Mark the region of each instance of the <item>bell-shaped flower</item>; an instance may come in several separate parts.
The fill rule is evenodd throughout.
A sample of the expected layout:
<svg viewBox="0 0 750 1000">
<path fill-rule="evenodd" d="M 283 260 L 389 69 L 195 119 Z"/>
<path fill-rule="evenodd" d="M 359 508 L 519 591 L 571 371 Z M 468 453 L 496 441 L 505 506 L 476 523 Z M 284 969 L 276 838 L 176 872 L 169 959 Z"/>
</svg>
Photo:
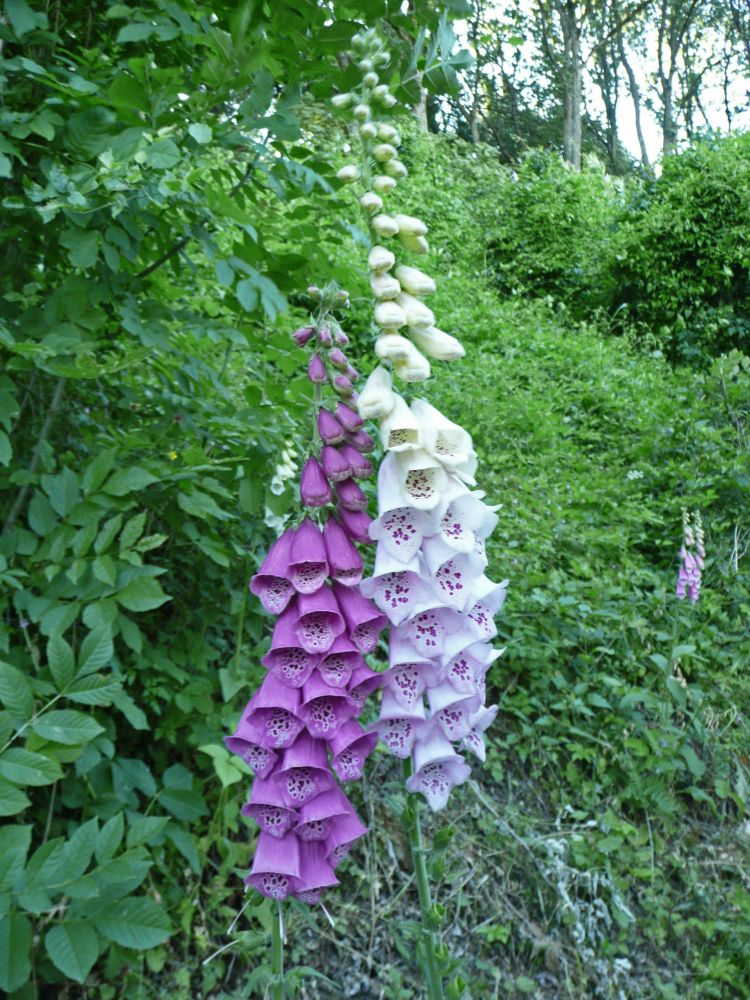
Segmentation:
<svg viewBox="0 0 750 1000">
<path fill-rule="evenodd" d="M 299 842 L 294 832 L 289 832 L 279 838 L 262 831 L 259 835 L 251 871 L 244 881 L 263 895 L 269 898 L 281 901 L 300 886 L 300 878 Z"/>
<path fill-rule="evenodd" d="M 411 326 L 408 333 L 414 342 L 427 356 L 436 360 L 447 361 L 453 361 L 464 357 L 466 352 L 463 346 L 458 339 L 438 329 L 431 324 Z"/>
<path fill-rule="evenodd" d="M 352 672 L 365 664 L 362 654 L 346 635 L 340 635 L 334 642 L 331 648 L 320 661 L 319 666 L 320 675 L 328 686 L 336 688 L 343 688 L 348 686 L 351 679 Z"/>
<path fill-rule="evenodd" d="M 332 821 L 337 817 L 344 817 L 352 813 L 353 809 L 346 796 L 338 787 L 335 786 L 300 806 L 296 823 L 295 830 L 300 840 L 306 843 L 320 841 L 324 842 L 331 833 Z"/>
<path fill-rule="evenodd" d="M 475 493 L 470 492 L 455 478 L 451 477 L 454 494 L 450 500 L 441 518 L 439 530 L 439 538 L 447 546 L 458 552 L 470 552 L 475 551 L 478 538 L 483 539 L 489 536 L 496 526 L 498 518 L 493 509 L 483 503 Z"/>
<path fill-rule="evenodd" d="M 300 493 L 302 504 L 308 507 L 321 507 L 331 502 L 333 495 L 331 489 L 320 462 L 314 456 L 310 456 L 303 467 L 300 482 Z"/>
<path fill-rule="evenodd" d="M 323 442 L 328 445 L 333 445 L 341 443 L 344 439 L 345 435 L 345 430 L 335 415 L 325 408 L 321 408 L 318 414 L 317 421 L 318 432 Z"/>
<path fill-rule="evenodd" d="M 396 268 L 395 275 L 405 292 L 413 296 L 421 297 L 434 293 L 436 289 L 434 280 L 420 270 L 416 268 L 404 265 L 400 265 Z"/>
<path fill-rule="evenodd" d="M 291 829 L 297 825 L 299 818 L 297 811 L 287 806 L 275 777 L 266 780 L 256 777 L 253 783 L 249 802 L 244 805 L 241 810 L 243 815 L 250 816 L 255 820 L 262 831 L 276 838 L 281 838 Z"/>
<path fill-rule="evenodd" d="M 321 451 L 321 461 L 325 475 L 330 482 L 337 483 L 349 478 L 352 474 L 352 469 L 349 463 L 345 458 L 342 450 L 330 445 L 325 445 Z"/>
<path fill-rule="evenodd" d="M 400 452 L 420 448 L 422 440 L 422 429 L 420 423 L 401 396 L 394 393 L 394 405 L 390 412 L 380 424 L 380 433 L 383 446 L 387 451 Z"/>
<path fill-rule="evenodd" d="M 383 674 L 373 670 L 365 664 L 353 671 L 348 688 L 348 694 L 355 704 L 360 713 L 368 696 L 383 685 Z"/>
<path fill-rule="evenodd" d="M 482 708 L 472 717 L 470 731 L 461 741 L 461 748 L 470 751 L 483 763 L 486 758 L 486 751 L 484 737 L 484 733 L 494 720 L 498 712 L 498 706 L 494 705 Z"/>
<path fill-rule="evenodd" d="M 313 354 L 308 364 L 308 379 L 315 384 L 324 384 L 328 379 L 325 363 L 319 354 Z"/>
<path fill-rule="evenodd" d="M 432 311 L 418 298 L 406 292 L 401 292 L 395 299 L 396 304 L 403 310 L 409 327 L 431 327 L 435 321 L 435 317 Z"/>
<path fill-rule="evenodd" d="M 290 555 L 294 533 L 293 529 L 287 529 L 273 544 L 257 573 L 250 580 L 250 591 L 260 599 L 263 606 L 269 613 L 278 615 L 286 608 L 294 593 L 294 588 L 289 577 L 289 567 Z"/>
<path fill-rule="evenodd" d="M 429 599 L 432 592 L 429 580 L 423 577 L 418 559 L 414 557 L 409 563 L 404 563 L 390 555 L 383 547 L 379 547 L 377 552 L 373 577 L 363 581 L 360 585 L 360 590 L 364 596 L 373 600 L 377 607 L 387 615 L 391 623 L 398 625 L 412 615 L 416 606 Z"/>
<path fill-rule="evenodd" d="M 395 396 L 392 390 L 392 379 L 389 371 L 381 366 L 375 368 L 368 378 L 357 400 L 357 411 L 362 419 L 381 419 L 387 416 L 393 407 L 395 400 Z"/>
<path fill-rule="evenodd" d="M 350 444 L 346 443 L 339 448 L 340 455 L 347 464 L 351 471 L 350 474 L 359 479 L 363 479 L 368 478 L 372 475 L 373 469 L 372 463 Z"/>
<path fill-rule="evenodd" d="M 305 518 L 295 533 L 292 541 L 288 570 L 292 584 L 299 593 L 309 594 L 319 589 L 329 575 L 329 568 L 324 540 L 317 525 L 308 518 Z"/>
<path fill-rule="evenodd" d="M 449 420 L 434 407 L 425 400 L 417 399 L 412 402 L 411 410 L 423 429 L 424 448 L 450 470 L 457 470 L 475 455 L 471 437 L 463 428 Z"/>
<path fill-rule="evenodd" d="M 407 790 L 414 793 L 422 793 L 433 811 L 438 811 L 446 805 L 452 788 L 465 782 L 471 774 L 470 768 L 461 756 L 455 753 L 452 746 L 436 726 L 427 740 L 417 742 L 414 748 L 413 761 L 414 772 L 406 783 Z"/>
<path fill-rule="evenodd" d="M 446 631 L 457 627 L 461 620 L 455 611 L 442 607 L 432 607 L 418 613 L 407 623 L 402 626 L 404 636 L 413 646 L 419 655 L 431 659 L 442 656 L 445 643 Z"/>
<path fill-rule="evenodd" d="M 252 742 L 250 735 L 250 730 L 242 716 L 232 736 L 225 737 L 224 742 L 228 750 L 243 759 L 257 776 L 263 778 L 269 777 L 273 771 L 278 760 L 278 754 L 274 751 L 267 747 L 262 747 Z"/>
<path fill-rule="evenodd" d="M 395 333 L 387 333 L 378 337 L 375 342 L 375 353 L 382 360 L 395 362 L 401 360 L 407 360 L 414 349 L 413 345 L 407 338 Z"/>
<path fill-rule="evenodd" d="M 371 249 L 368 255 L 368 265 L 370 270 L 375 272 L 388 271 L 395 265 L 395 255 L 388 249 L 378 245 L 374 245 Z"/>
<path fill-rule="evenodd" d="M 276 781 L 284 802 L 289 808 L 296 808 L 335 785 L 328 763 L 326 744 L 324 740 L 312 737 L 307 731 L 302 731 L 293 744 L 285 750 L 279 766 L 271 779 Z"/>
<path fill-rule="evenodd" d="M 397 699 L 391 690 L 386 689 L 383 693 L 379 718 L 370 729 L 377 733 L 381 741 L 394 756 L 405 760 L 410 754 L 420 727 L 425 720 L 425 710 L 422 700 L 417 698 L 411 706 L 406 706 Z"/>
<path fill-rule="evenodd" d="M 347 586 L 357 586 L 362 578 L 363 568 L 362 559 L 345 530 L 334 518 L 329 518 L 323 529 L 323 536 L 331 578 Z"/>
<path fill-rule="evenodd" d="M 448 483 L 448 477 L 441 463 L 424 450 L 420 449 L 402 453 L 395 456 L 402 479 L 404 496 L 407 503 L 419 510 L 433 510 L 439 503 Z"/>
<path fill-rule="evenodd" d="M 443 733 L 449 740 L 456 741 L 461 739 L 470 732 L 472 715 L 481 707 L 481 697 L 475 692 L 460 694 L 448 682 L 444 682 L 429 688 L 427 692 L 431 721 L 440 727 Z"/>
<path fill-rule="evenodd" d="M 352 478 L 350 478 L 336 484 L 336 489 L 339 505 L 350 511 L 360 511 L 365 510 L 368 504 L 368 497 L 361 489 Z"/>
<path fill-rule="evenodd" d="M 453 637 L 449 637 L 446 647 L 444 658 L 445 664 L 443 677 L 458 693 L 467 694 L 477 692 L 479 688 L 479 682 L 494 661 L 502 655 L 503 651 L 494 648 L 486 643 L 474 642 L 467 646 L 463 644 L 465 637 L 458 651 L 454 653 L 451 641 Z"/>
<path fill-rule="evenodd" d="M 369 531 L 372 519 L 366 511 L 351 511 L 344 507 L 339 507 L 338 514 L 341 524 L 346 533 L 351 540 L 359 543 L 366 544 L 370 541 Z"/>
<path fill-rule="evenodd" d="M 364 424 L 361 416 L 343 402 L 339 402 L 335 412 L 335 416 L 338 422 L 348 434 L 354 433 L 360 430 Z"/>
<path fill-rule="evenodd" d="M 370 526 L 370 537 L 379 543 L 388 554 L 404 563 L 408 563 L 418 552 L 424 537 L 433 534 L 435 527 L 433 512 L 419 511 L 403 505 L 380 515 Z"/>
<path fill-rule="evenodd" d="M 367 828 L 353 811 L 349 816 L 343 817 L 334 824 L 331 832 L 325 842 L 325 856 L 329 863 L 335 868 L 346 858 L 355 842 L 367 832 Z"/>
<path fill-rule="evenodd" d="M 263 665 L 282 682 L 293 687 L 300 687 L 308 677 L 317 663 L 317 656 L 305 650 L 298 639 L 296 628 L 298 613 L 295 601 L 277 618 L 269 651 L 262 659 Z"/>
<path fill-rule="evenodd" d="M 301 699 L 299 690 L 291 687 L 269 673 L 258 690 L 248 703 L 244 713 L 245 731 L 250 742 L 271 749 L 284 749 L 292 744 L 304 726 L 304 722 L 298 714 Z"/>
<path fill-rule="evenodd" d="M 360 594 L 356 588 L 349 588 L 333 583 L 334 592 L 345 621 L 348 636 L 361 652 L 366 654 L 372 652 L 377 644 L 380 631 L 387 625 L 387 618 L 376 609 L 374 605 Z"/>
<path fill-rule="evenodd" d="M 331 763 L 334 770 L 342 782 L 360 779 L 363 773 L 365 761 L 373 750 L 378 740 L 377 733 L 371 732 L 365 732 L 357 721 L 352 719 L 343 725 L 331 740 L 330 745 L 332 757 Z"/>
<path fill-rule="evenodd" d="M 344 621 L 335 597 L 329 586 L 325 585 L 312 594 L 300 594 L 297 604 L 297 619 L 295 630 L 301 646 L 309 653 L 324 654 L 330 649 L 336 637 L 344 631 Z"/>
<path fill-rule="evenodd" d="M 326 850 L 324 842 L 306 841 L 300 836 L 299 844 L 300 872 L 298 880 L 292 892 L 293 897 L 310 905 L 317 904 L 320 900 L 323 890 L 339 884 L 332 867 L 326 856 Z"/>
<path fill-rule="evenodd" d="M 317 739 L 330 740 L 340 727 L 355 714 L 355 706 L 344 689 L 330 687 L 317 670 L 304 685 L 302 702 L 299 712 L 310 734 Z"/>
<path fill-rule="evenodd" d="M 394 371 L 397 377 L 405 382 L 412 383 L 422 382 L 428 379 L 431 373 L 431 367 L 426 357 L 412 344 L 412 349 L 406 358 L 394 361 Z"/>
<path fill-rule="evenodd" d="M 426 686 L 439 683 L 442 675 L 442 667 L 434 660 L 421 657 L 396 629 L 392 631 L 389 644 L 389 668 L 384 674 L 384 687 L 391 691 L 398 702 L 408 708 L 412 707 L 419 701 Z"/>
</svg>

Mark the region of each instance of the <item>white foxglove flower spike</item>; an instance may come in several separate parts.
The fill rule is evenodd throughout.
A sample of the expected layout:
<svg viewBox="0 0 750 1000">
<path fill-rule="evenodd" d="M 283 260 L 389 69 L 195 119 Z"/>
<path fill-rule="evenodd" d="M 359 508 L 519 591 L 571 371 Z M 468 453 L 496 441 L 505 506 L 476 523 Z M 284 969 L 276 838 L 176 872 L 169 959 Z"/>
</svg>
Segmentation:
<svg viewBox="0 0 750 1000">
<path fill-rule="evenodd" d="M 395 256 L 391 251 L 379 245 L 375 245 L 371 249 L 368 255 L 368 266 L 371 271 L 387 271 L 391 269 L 395 263 Z"/>
<path fill-rule="evenodd" d="M 392 390 L 392 379 L 389 371 L 379 365 L 369 376 L 356 402 L 357 411 L 362 419 L 382 419 L 388 415 L 393 408 L 396 397 Z"/>
<path fill-rule="evenodd" d="M 408 170 L 404 164 L 400 160 L 392 159 L 385 163 L 384 169 L 386 174 L 395 179 L 402 179 L 408 176 Z"/>
<path fill-rule="evenodd" d="M 404 265 L 400 265 L 396 270 L 396 276 L 406 292 L 412 295 L 421 297 L 434 293 L 436 289 L 436 285 L 433 279 L 418 269 Z"/>
<path fill-rule="evenodd" d="M 407 383 L 417 383 L 425 381 L 430 377 L 431 369 L 429 362 L 412 344 L 412 349 L 408 356 L 404 359 L 398 360 L 394 363 L 394 371 L 398 378 Z"/>
<path fill-rule="evenodd" d="M 396 299 L 397 304 L 403 309 L 406 316 L 407 322 L 410 327 L 431 327 L 435 320 L 434 314 L 421 300 L 410 294 L 403 292 Z"/>
<path fill-rule="evenodd" d="M 397 330 L 407 324 L 407 317 L 403 309 L 394 300 L 385 300 L 380 302 L 375 306 L 374 315 L 375 321 L 378 326 L 385 330 Z"/>
<path fill-rule="evenodd" d="M 395 218 L 399 226 L 400 231 L 406 235 L 413 236 L 424 236 L 428 231 L 427 225 L 421 220 L 412 216 L 402 214 L 398 214 Z"/>
<path fill-rule="evenodd" d="M 371 221 L 372 227 L 379 237 L 388 238 L 392 237 L 398 234 L 398 225 L 392 217 L 385 214 L 377 214 Z"/>
<path fill-rule="evenodd" d="M 475 456 L 471 436 L 459 425 L 452 422 L 425 400 L 419 399 L 413 401 L 411 409 L 416 419 L 420 422 L 425 449 L 451 471 L 458 471 Z"/>
<path fill-rule="evenodd" d="M 420 425 L 406 403 L 400 395 L 394 393 L 394 404 L 392 410 L 382 422 L 380 428 L 380 433 L 383 446 L 387 451 L 400 452 L 421 448 L 422 440 Z"/>
<path fill-rule="evenodd" d="M 403 246 L 407 249 L 417 253 L 429 253 L 429 244 L 424 236 L 415 236 L 404 233 L 400 231 L 398 237 Z"/>
<path fill-rule="evenodd" d="M 388 194 L 395 188 L 397 183 L 395 179 L 386 175 L 378 175 L 373 180 L 372 185 L 375 191 L 381 194 Z"/>
<path fill-rule="evenodd" d="M 381 360 L 398 361 L 407 361 L 414 349 L 410 341 L 398 334 L 392 333 L 387 333 L 378 337 L 375 342 L 375 352 Z"/>
<path fill-rule="evenodd" d="M 385 272 L 371 272 L 370 285 L 374 296 L 379 300 L 387 300 L 394 299 L 399 294 L 401 287 L 398 280 Z"/>
<path fill-rule="evenodd" d="M 442 465 L 424 449 L 405 451 L 397 455 L 400 471 L 403 478 L 403 489 L 407 502 L 417 510 L 433 510 L 438 506 L 448 482 L 448 476 Z"/>
<path fill-rule="evenodd" d="M 465 356 L 465 350 L 462 344 L 454 337 L 430 325 L 424 326 L 410 326 L 409 334 L 413 341 L 425 354 L 437 360 L 448 361 L 457 360 Z"/>
</svg>

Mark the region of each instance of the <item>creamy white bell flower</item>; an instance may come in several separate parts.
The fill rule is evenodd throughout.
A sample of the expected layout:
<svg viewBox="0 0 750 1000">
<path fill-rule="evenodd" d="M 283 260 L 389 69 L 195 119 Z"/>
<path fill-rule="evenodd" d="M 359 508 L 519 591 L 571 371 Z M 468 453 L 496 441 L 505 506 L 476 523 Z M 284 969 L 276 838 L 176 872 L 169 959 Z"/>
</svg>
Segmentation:
<svg viewBox="0 0 750 1000">
<path fill-rule="evenodd" d="M 432 510 L 438 506 L 447 484 L 448 477 L 443 465 L 424 449 L 409 449 L 396 455 L 403 484 L 403 490 L 407 503 L 418 510 Z"/>
<path fill-rule="evenodd" d="M 382 419 L 388 415 L 393 408 L 396 398 L 392 388 L 392 380 L 390 372 L 382 366 L 377 366 L 369 376 L 356 401 L 356 407 L 361 419 Z"/>
<path fill-rule="evenodd" d="M 387 333 L 378 337 L 375 342 L 374 348 L 377 355 L 381 360 L 396 361 L 408 359 L 412 351 L 413 346 L 409 340 L 399 334 L 393 333 Z"/>
<path fill-rule="evenodd" d="M 421 297 L 434 293 L 436 289 L 436 284 L 432 278 L 416 268 L 405 265 L 399 265 L 396 270 L 396 275 L 405 291 L 412 295 Z"/>
<path fill-rule="evenodd" d="M 400 231 L 398 237 L 403 246 L 407 249 L 417 253 L 425 253 L 429 252 L 429 244 L 424 236 L 415 236 L 404 233 Z"/>
<path fill-rule="evenodd" d="M 378 162 L 385 163 L 388 161 L 393 160 L 397 155 L 397 149 L 388 143 L 384 143 L 377 146 L 373 149 L 373 156 Z"/>
<path fill-rule="evenodd" d="M 435 320 L 433 312 L 418 298 L 405 292 L 401 292 L 395 300 L 405 313 L 408 325 L 411 327 L 431 327 Z"/>
<path fill-rule="evenodd" d="M 460 425 L 453 423 L 423 398 L 412 401 L 411 411 L 422 426 L 422 433 L 425 449 L 451 471 L 457 471 L 475 455 L 472 438 Z"/>
<path fill-rule="evenodd" d="M 375 272 L 388 271 L 392 268 L 395 263 L 395 255 L 388 249 L 378 245 L 374 245 L 371 249 L 368 255 L 368 265 L 370 270 Z"/>
<path fill-rule="evenodd" d="M 394 362 L 394 371 L 398 378 L 405 382 L 414 383 L 426 381 L 431 376 L 431 367 L 428 360 L 415 348 L 414 348 L 405 359 L 401 359 Z"/>
<path fill-rule="evenodd" d="M 373 180 L 372 185 L 375 191 L 381 194 L 387 194 L 393 191 L 396 186 L 397 182 L 394 178 L 386 175 L 377 175 Z"/>
<path fill-rule="evenodd" d="M 399 226 L 399 230 L 406 235 L 415 236 L 424 236 L 428 231 L 427 225 L 421 220 L 415 217 L 403 214 L 397 214 L 395 218 Z"/>
<path fill-rule="evenodd" d="M 337 173 L 338 179 L 344 183 L 351 183 L 357 180 L 360 176 L 360 169 L 355 165 L 351 164 L 343 166 Z"/>
<path fill-rule="evenodd" d="M 462 344 L 454 337 L 432 326 L 420 326 L 410 326 L 409 334 L 416 345 L 430 357 L 437 360 L 450 361 L 457 360 L 465 356 L 465 350 Z"/>
<path fill-rule="evenodd" d="M 382 199 L 378 195 L 371 191 L 368 191 L 363 194 L 360 199 L 361 206 L 368 212 L 372 214 L 379 212 L 383 205 Z"/>
<path fill-rule="evenodd" d="M 381 300 L 395 299 L 401 289 L 399 281 L 394 277 L 386 272 L 371 272 L 370 281 L 370 287 L 376 299 Z"/>
<path fill-rule="evenodd" d="M 375 306 L 374 315 L 375 321 L 378 326 L 385 330 L 395 330 L 407 325 L 407 318 L 403 309 L 393 300 L 385 300 L 380 302 Z"/>
<path fill-rule="evenodd" d="M 422 432 L 419 423 L 402 397 L 394 392 L 394 404 L 392 410 L 382 421 L 380 427 L 380 434 L 383 446 L 387 451 L 402 452 L 421 448 L 422 440 Z"/>
<path fill-rule="evenodd" d="M 392 159 L 385 163 L 384 169 L 386 174 L 396 179 L 402 179 L 408 176 L 408 170 L 403 162 L 397 159 Z"/>
<path fill-rule="evenodd" d="M 392 217 L 382 213 L 374 216 L 371 222 L 373 228 L 380 237 L 389 238 L 397 235 L 399 230 L 398 225 Z"/>
</svg>

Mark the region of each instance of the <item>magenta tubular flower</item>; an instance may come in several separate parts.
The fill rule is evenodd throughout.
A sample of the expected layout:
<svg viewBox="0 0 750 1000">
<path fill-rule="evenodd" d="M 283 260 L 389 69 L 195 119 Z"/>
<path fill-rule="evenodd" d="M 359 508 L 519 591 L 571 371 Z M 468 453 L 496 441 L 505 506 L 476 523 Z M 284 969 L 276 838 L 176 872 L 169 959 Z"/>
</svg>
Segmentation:
<svg viewBox="0 0 750 1000">
<path fill-rule="evenodd" d="M 285 609 L 294 593 L 294 588 L 288 575 L 290 553 L 295 532 L 288 528 L 276 541 L 270 549 L 259 570 L 250 581 L 250 589 L 261 601 L 264 608 L 270 613 L 278 615 Z"/>
<path fill-rule="evenodd" d="M 294 833 L 290 832 L 280 838 L 261 831 L 258 839 L 251 873 L 244 881 L 266 896 L 281 901 L 301 886 L 300 877 L 300 862 L 299 841 Z"/>
<path fill-rule="evenodd" d="M 272 674 L 268 674 L 260 688 L 246 706 L 244 720 L 249 740 L 261 747 L 277 750 L 291 745 L 305 724 L 297 714 L 301 700 L 299 690 L 287 686 Z"/>
<path fill-rule="evenodd" d="M 340 688 L 348 688 L 351 678 L 352 672 L 364 664 L 364 659 L 357 648 L 346 635 L 340 635 L 334 642 L 331 648 L 325 656 L 321 658 L 319 665 L 320 676 L 329 687 Z"/>
<path fill-rule="evenodd" d="M 298 616 L 295 630 L 301 645 L 307 652 L 321 654 L 328 652 L 337 636 L 344 632 L 344 621 L 335 596 L 330 587 L 325 585 L 312 594 L 300 595 L 297 605 Z"/>
<path fill-rule="evenodd" d="M 314 327 L 308 326 L 300 328 L 292 334 L 295 343 L 300 347 L 305 346 L 313 336 L 315 332 Z"/>
<path fill-rule="evenodd" d="M 368 544 L 371 540 L 369 532 L 372 523 L 372 519 L 366 511 L 350 511 L 346 507 L 340 506 L 338 512 L 341 524 L 351 540 L 364 544 Z"/>
<path fill-rule="evenodd" d="M 332 502 L 333 494 L 324 472 L 323 468 L 317 458 L 311 456 L 305 463 L 302 470 L 300 482 L 300 495 L 303 505 L 307 507 L 320 507 Z"/>
<path fill-rule="evenodd" d="M 365 510 L 368 504 L 368 497 L 352 478 L 347 478 L 341 482 L 337 482 L 335 487 L 338 500 L 340 506 L 345 508 L 349 511 L 357 512 Z"/>
<path fill-rule="evenodd" d="M 288 568 L 289 576 L 294 587 L 300 594 L 311 594 L 322 586 L 329 574 L 325 545 L 321 531 L 314 522 L 307 517 L 296 531 L 292 542 Z"/>
<path fill-rule="evenodd" d="M 349 363 L 347 358 L 343 351 L 338 347 L 333 347 L 328 354 L 328 360 L 332 366 L 342 372 L 346 372 Z"/>
<path fill-rule="evenodd" d="M 373 439 L 368 433 L 361 429 L 354 432 L 348 432 L 346 436 L 346 441 L 361 453 L 368 453 L 373 451 L 375 446 Z"/>
<path fill-rule="evenodd" d="M 377 644 L 379 633 L 385 627 L 387 620 L 385 616 L 377 611 L 370 601 L 366 600 L 356 588 L 350 588 L 334 582 L 333 587 L 334 593 L 347 627 L 349 637 L 363 653 L 371 653 Z"/>
<path fill-rule="evenodd" d="M 241 810 L 243 815 L 248 815 L 255 819 L 261 830 L 273 837 L 280 838 L 289 832 L 298 822 L 298 815 L 295 809 L 287 808 L 276 778 L 263 779 L 257 777 L 253 783 L 250 800 Z"/>
<path fill-rule="evenodd" d="M 325 841 L 332 831 L 333 822 L 336 818 L 349 816 L 353 810 L 348 800 L 338 787 L 334 787 L 300 806 L 298 820 L 295 831 L 300 839 L 305 842 Z"/>
<path fill-rule="evenodd" d="M 307 652 L 300 643 L 296 631 L 296 626 L 298 615 L 296 604 L 289 606 L 277 620 L 274 630 L 270 650 L 262 659 L 263 665 L 280 680 L 292 687 L 298 688 L 302 686 L 318 662 L 318 657 L 314 654 Z"/>
<path fill-rule="evenodd" d="M 307 371 L 309 380 L 315 384 L 324 384 L 328 381 L 328 377 L 325 364 L 322 358 L 317 354 L 313 354 L 310 359 Z"/>
<path fill-rule="evenodd" d="M 339 422 L 346 432 L 350 434 L 362 429 L 363 422 L 359 415 L 346 404 L 342 402 L 339 402 L 336 409 L 335 414 Z"/>
<path fill-rule="evenodd" d="M 337 328 L 334 335 L 335 343 L 343 348 L 349 344 L 349 338 L 345 332 L 339 328 Z"/>
<path fill-rule="evenodd" d="M 366 458 L 355 448 L 350 444 L 346 443 L 340 447 L 339 452 L 351 468 L 351 474 L 356 478 L 361 479 L 368 478 L 372 475 L 373 469 L 371 462 Z"/>
<path fill-rule="evenodd" d="M 329 347 L 333 345 L 333 337 L 328 326 L 322 328 L 318 333 L 318 341 L 322 346 Z"/>
<path fill-rule="evenodd" d="M 334 518 L 329 518 L 323 530 L 323 536 L 326 548 L 326 553 L 332 579 L 346 586 L 353 587 L 358 585 L 362 577 L 363 565 L 361 557 L 344 529 Z"/>
<path fill-rule="evenodd" d="M 332 385 L 335 391 L 340 395 L 344 397 L 351 397 L 353 390 L 353 385 L 351 380 L 347 375 L 339 374 L 332 379 Z"/>
<path fill-rule="evenodd" d="M 324 843 L 315 841 L 306 841 L 300 834 L 300 877 L 295 893 L 296 898 L 309 904 L 319 903 L 322 890 L 339 884 L 331 863 L 326 856 L 326 848 Z"/>
<path fill-rule="evenodd" d="M 366 759 L 375 748 L 378 738 L 377 733 L 364 731 L 359 723 L 354 720 L 350 720 L 341 727 L 331 741 L 332 765 L 340 780 L 344 782 L 358 779 L 362 776 Z"/>
<path fill-rule="evenodd" d="M 318 412 L 317 422 L 318 432 L 323 442 L 328 445 L 334 445 L 343 442 L 345 438 L 345 433 L 344 429 L 336 417 L 328 409 L 323 408 Z"/>
<path fill-rule="evenodd" d="M 300 712 L 308 731 L 317 738 L 331 740 L 345 722 L 349 721 L 356 713 L 356 705 L 344 689 L 331 687 L 326 684 L 319 672 L 315 672 L 303 687 L 303 700 L 300 708 Z"/>
<path fill-rule="evenodd" d="M 321 459 L 324 472 L 330 482 L 337 483 L 349 478 L 352 474 L 352 469 L 346 458 L 339 449 L 329 445 L 325 445 L 321 451 Z"/>
</svg>

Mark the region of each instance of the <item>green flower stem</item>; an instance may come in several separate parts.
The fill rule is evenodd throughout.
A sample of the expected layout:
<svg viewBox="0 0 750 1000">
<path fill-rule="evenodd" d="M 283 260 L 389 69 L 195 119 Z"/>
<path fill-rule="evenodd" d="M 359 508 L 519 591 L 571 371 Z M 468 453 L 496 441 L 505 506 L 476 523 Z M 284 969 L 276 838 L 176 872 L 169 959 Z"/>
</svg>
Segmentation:
<svg viewBox="0 0 750 1000">
<path fill-rule="evenodd" d="M 283 903 L 278 901 L 272 922 L 272 946 L 271 959 L 273 978 L 271 990 L 271 1000 L 284 1000 L 285 996 L 284 975 L 284 951 L 283 928 Z"/>
<path fill-rule="evenodd" d="M 437 958 L 437 937 L 433 926 L 434 918 L 424 844 L 420 821 L 420 808 L 421 804 L 417 795 L 407 794 L 406 822 L 410 841 L 412 858 L 419 898 L 422 928 L 421 941 L 421 950 L 423 958 L 423 971 L 426 983 L 428 1000 L 443 1000 L 444 996 L 442 979 Z M 404 776 L 405 780 L 412 776 L 411 759 L 406 759 L 403 763 Z"/>
</svg>

